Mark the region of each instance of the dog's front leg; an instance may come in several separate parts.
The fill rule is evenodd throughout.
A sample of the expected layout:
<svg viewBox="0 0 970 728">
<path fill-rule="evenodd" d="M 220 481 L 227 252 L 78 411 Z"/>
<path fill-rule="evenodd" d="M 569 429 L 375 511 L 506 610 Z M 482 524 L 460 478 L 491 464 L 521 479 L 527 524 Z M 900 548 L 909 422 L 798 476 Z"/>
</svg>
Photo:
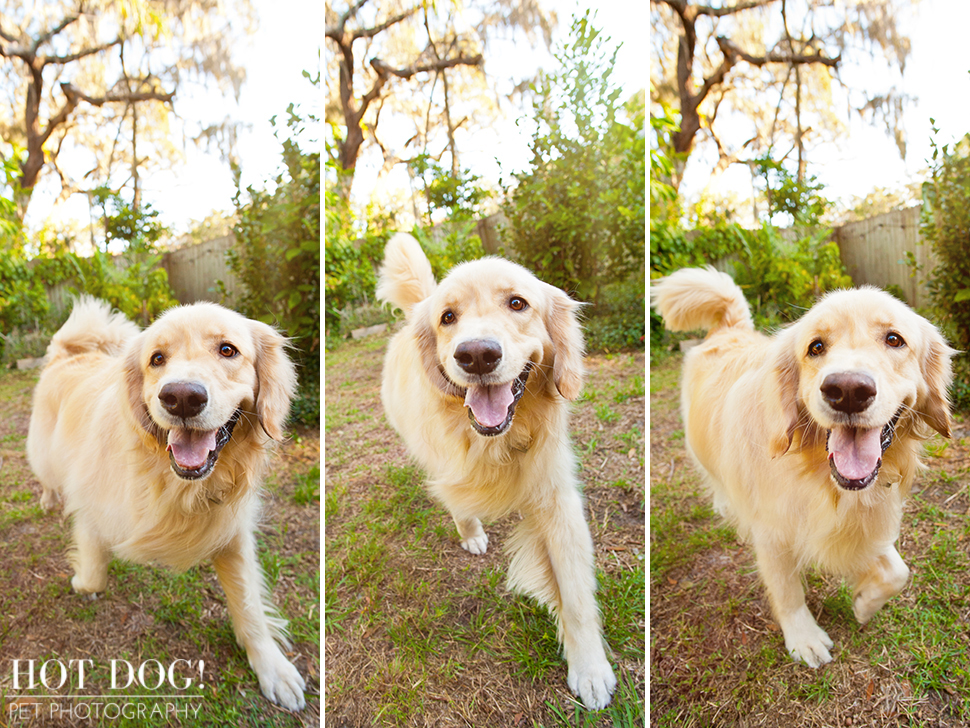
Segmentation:
<svg viewBox="0 0 970 728">
<path fill-rule="evenodd" d="M 783 545 L 756 540 L 754 545 L 760 574 L 767 590 L 772 609 L 784 635 L 786 648 L 793 659 L 814 668 L 832 661 L 830 650 L 835 644 L 817 623 L 806 605 L 799 566 L 791 551 Z"/>
<path fill-rule="evenodd" d="M 908 582 L 909 570 L 894 547 L 890 544 L 873 562 L 867 570 L 854 576 L 853 580 L 854 590 L 853 608 L 856 619 L 863 625 L 893 596 L 899 593 Z"/>
<path fill-rule="evenodd" d="M 278 616 L 267 598 L 263 574 L 256 557 L 254 538 L 250 533 L 236 535 L 232 542 L 213 559 L 216 572 L 226 594 L 228 606 L 237 640 L 246 651 L 251 666 L 257 675 L 261 690 L 266 698 L 290 710 L 301 710 L 305 705 L 304 695 L 305 683 L 299 672 L 282 653 L 278 643 L 286 645 L 285 621 Z"/>
<path fill-rule="evenodd" d="M 514 533 L 508 546 L 514 555 L 509 571 L 509 585 L 513 590 L 526 593 L 549 605 L 559 622 L 560 636 L 568 666 L 567 683 L 572 692 L 580 697 L 586 707 L 592 711 L 608 706 L 616 684 L 616 679 L 606 655 L 599 612 L 595 597 L 595 563 L 592 539 L 584 517 L 582 499 L 576 489 L 562 489 L 556 494 L 554 485 L 549 487 L 555 493 L 536 511 L 527 514 Z"/>
<path fill-rule="evenodd" d="M 73 591 L 93 599 L 99 593 L 106 589 L 108 577 L 108 568 L 111 558 L 111 552 L 98 533 L 95 526 L 88 521 L 83 511 L 75 513 L 73 529 L 74 542 L 70 557 L 75 573 L 71 581 Z"/>
</svg>

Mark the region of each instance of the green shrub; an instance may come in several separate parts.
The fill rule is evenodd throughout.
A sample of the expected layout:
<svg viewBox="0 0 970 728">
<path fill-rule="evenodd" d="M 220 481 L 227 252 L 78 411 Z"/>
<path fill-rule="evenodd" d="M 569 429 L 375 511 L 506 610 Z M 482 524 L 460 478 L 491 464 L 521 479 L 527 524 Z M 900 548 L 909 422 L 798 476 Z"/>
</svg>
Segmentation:
<svg viewBox="0 0 970 728">
<path fill-rule="evenodd" d="M 787 240 L 773 227 L 766 225 L 759 230 L 749 232 L 744 238 L 745 244 L 734 265 L 735 280 L 744 290 L 756 322 L 764 327 L 795 320 L 810 307 L 821 293 L 852 286 L 851 278 L 845 273 L 837 245 L 833 242 L 825 242 L 831 231 L 824 229 L 794 240 Z"/>
<path fill-rule="evenodd" d="M 941 146 L 932 138 L 932 163 L 929 180 L 923 185 L 924 205 L 920 225 L 920 233 L 924 243 L 930 245 L 938 260 L 938 265 L 929 273 L 927 282 L 934 311 L 950 342 L 963 353 L 970 349 L 970 227 L 970 133 L 952 146 L 946 144 Z M 955 405 L 964 410 L 970 408 L 970 390 L 965 384 L 970 378 L 970 363 L 964 353 L 954 359 L 955 384 L 951 392 Z"/>
<path fill-rule="evenodd" d="M 591 352 L 613 352 L 632 349 L 643 350 L 645 343 L 645 286 L 643 277 L 634 277 L 624 282 L 608 284 L 603 287 L 600 302 L 586 311 L 587 318 L 584 323 L 587 350 Z"/>
<path fill-rule="evenodd" d="M 529 169 L 513 175 L 518 183 L 508 194 L 503 208 L 508 221 L 508 253 L 547 282 L 574 293 L 579 300 L 597 302 L 603 285 L 624 281 L 632 275 L 644 275 L 645 174 L 646 154 L 644 130 L 645 108 L 643 95 L 636 95 L 623 107 L 619 102 L 620 89 L 612 80 L 616 50 L 607 49 L 606 40 L 592 24 L 588 13 L 572 22 L 569 43 L 555 53 L 560 68 L 540 79 L 534 87 L 532 157 Z M 624 110 L 628 122 L 621 121 Z"/>
<path fill-rule="evenodd" d="M 272 191 L 247 188 L 248 201 L 244 201 L 237 182 L 236 202 L 238 221 L 234 229 L 237 245 L 227 253 L 228 263 L 244 288 L 234 305 L 245 315 L 280 327 L 293 343 L 301 390 L 319 392 L 321 335 L 320 328 L 320 156 L 318 151 L 305 152 L 293 138 L 282 139 L 284 171 L 278 174 Z M 292 130 L 301 125 L 303 121 L 291 105 L 287 125 Z"/>
</svg>

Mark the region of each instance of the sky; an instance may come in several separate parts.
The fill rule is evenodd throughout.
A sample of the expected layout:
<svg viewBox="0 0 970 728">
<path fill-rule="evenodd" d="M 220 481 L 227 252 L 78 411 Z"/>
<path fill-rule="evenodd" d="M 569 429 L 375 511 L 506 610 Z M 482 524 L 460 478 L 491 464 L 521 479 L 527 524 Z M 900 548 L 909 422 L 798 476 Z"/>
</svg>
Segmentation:
<svg viewBox="0 0 970 728">
<path fill-rule="evenodd" d="M 936 138 L 939 144 L 951 142 L 970 132 L 967 99 L 970 95 L 970 54 L 966 49 L 966 30 L 970 25 L 970 4 L 948 0 L 924 0 L 907 11 L 904 30 L 912 39 L 912 50 L 898 90 L 917 98 L 915 102 L 907 107 L 904 115 L 907 143 L 906 160 L 901 159 L 894 142 L 884 129 L 873 127 L 857 117 L 851 121 L 847 134 L 837 142 L 809 151 L 809 170 L 825 187 L 823 194 L 830 199 L 848 202 L 853 198 L 863 198 L 877 187 L 893 189 L 924 180 L 930 154 L 931 118 L 935 119 L 939 132 Z M 697 164 L 688 168 L 681 190 L 688 198 L 705 189 L 719 193 L 734 192 L 743 198 L 751 194 L 751 177 L 747 169 L 738 165 L 715 180 L 710 178 L 710 165 Z M 858 69 L 843 68 L 844 81 L 864 87 L 868 75 L 879 72 L 884 63 L 880 61 Z"/>
<path fill-rule="evenodd" d="M 243 186 L 265 187 L 276 175 L 281 165 L 281 146 L 274 137 L 270 118 L 276 114 L 285 121 L 287 106 L 293 101 L 322 118 L 322 93 L 302 76 L 304 69 L 315 75 L 319 66 L 319 51 L 322 46 L 324 21 L 323 3 L 318 0 L 252 0 L 259 22 L 258 32 L 238 46 L 238 57 L 246 67 L 246 81 L 242 87 L 238 104 L 231 94 L 226 99 L 214 92 L 193 97 L 183 95 L 176 97 L 176 111 L 187 119 L 217 121 L 229 116 L 248 125 L 238 140 L 238 155 L 241 161 Z M 216 152 L 208 153 L 189 142 L 185 147 L 186 161 L 171 172 L 156 173 L 144 179 L 143 199 L 159 211 L 161 221 L 176 233 L 187 233 L 193 220 L 202 220 L 215 210 L 232 212 L 235 191 L 229 166 Z M 52 196 L 38 188 L 28 213 L 27 228 L 36 229 L 49 217 L 87 221 L 89 214 L 87 201 L 80 195 L 54 209 Z"/>
</svg>

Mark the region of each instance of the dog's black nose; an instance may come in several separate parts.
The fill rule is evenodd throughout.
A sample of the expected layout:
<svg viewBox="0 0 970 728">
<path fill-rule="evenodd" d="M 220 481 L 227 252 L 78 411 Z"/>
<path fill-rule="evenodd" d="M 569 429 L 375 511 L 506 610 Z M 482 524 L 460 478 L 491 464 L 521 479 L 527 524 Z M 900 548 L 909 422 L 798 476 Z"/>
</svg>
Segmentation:
<svg viewBox="0 0 970 728">
<path fill-rule="evenodd" d="M 480 375 L 490 373 L 497 368 L 502 359 L 502 348 L 498 342 L 488 339 L 479 339 L 463 342 L 456 347 L 454 357 L 459 367 L 464 371 L 470 374 Z"/>
<path fill-rule="evenodd" d="M 862 412 L 869 407 L 877 393 L 876 385 L 873 379 L 866 374 L 858 372 L 843 372 L 828 375 L 824 380 L 820 388 L 823 397 L 832 408 L 840 412 L 851 414 Z"/>
<path fill-rule="evenodd" d="M 174 416 L 181 418 L 190 418 L 200 413 L 206 407 L 208 400 L 207 390 L 201 384 L 190 382 L 173 382 L 164 385 L 159 393 L 158 397 L 164 409 Z"/>
</svg>

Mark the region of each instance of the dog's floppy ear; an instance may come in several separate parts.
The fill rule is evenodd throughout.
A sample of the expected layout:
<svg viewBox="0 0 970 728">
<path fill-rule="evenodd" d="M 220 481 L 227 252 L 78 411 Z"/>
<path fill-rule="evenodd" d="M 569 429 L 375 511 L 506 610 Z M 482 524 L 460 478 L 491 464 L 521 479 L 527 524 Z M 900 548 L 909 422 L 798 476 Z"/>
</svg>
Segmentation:
<svg viewBox="0 0 970 728">
<path fill-rule="evenodd" d="M 567 294 L 555 287 L 549 286 L 549 304 L 545 313 L 545 324 L 553 345 L 554 356 L 553 369 L 554 382 L 559 393 L 568 400 L 575 400 L 580 394 L 585 371 L 583 365 L 584 344 L 582 330 L 579 324 L 577 313 L 581 304 L 571 299 Z"/>
<path fill-rule="evenodd" d="M 776 339 L 776 349 L 770 362 L 769 373 L 763 384 L 764 399 L 761 404 L 765 409 L 765 419 L 768 429 L 768 438 L 769 456 L 773 458 L 779 457 L 787 453 L 792 444 L 794 431 L 798 421 L 798 404 L 799 368 L 794 349 L 794 337 L 782 335 Z"/>
<path fill-rule="evenodd" d="M 147 404 L 144 400 L 143 395 L 144 376 L 141 358 L 144 338 L 144 334 L 140 334 L 128 343 L 124 361 L 124 383 L 127 403 L 135 421 L 140 427 L 152 437 L 161 441 L 162 431 L 150 416 Z"/>
<path fill-rule="evenodd" d="M 429 379 L 435 387 L 448 396 L 464 397 L 465 391 L 446 377 L 440 366 L 437 353 L 437 336 L 430 322 L 427 299 L 414 306 L 410 314 L 414 322 L 413 327 L 415 341 L 421 357 L 422 364 Z"/>
<path fill-rule="evenodd" d="M 952 379 L 951 357 L 957 352 L 948 346 L 938 330 L 931 323 L 925 322 L 927 346 L 920 359 L 920 367 L 922 376 L 915 408 L 917 415 L 927 424 L 943 436 L 949 438 L 951 434 L 950 404 L 948 394 L 948 389 Z"/>
<path fill-rule="evenodd" d="M 291 401 L 296 391 L 297 378 L 294 365 L 286 354 L 286 339 L 269 325 L 256 321 L 250 321 L 256 349 L 255 356 L 255 365 L 257 380 L 255 398 L 256 412 L 259 423 L 269 437 L 278 441 L 282 440 Z"/>
</svg>

